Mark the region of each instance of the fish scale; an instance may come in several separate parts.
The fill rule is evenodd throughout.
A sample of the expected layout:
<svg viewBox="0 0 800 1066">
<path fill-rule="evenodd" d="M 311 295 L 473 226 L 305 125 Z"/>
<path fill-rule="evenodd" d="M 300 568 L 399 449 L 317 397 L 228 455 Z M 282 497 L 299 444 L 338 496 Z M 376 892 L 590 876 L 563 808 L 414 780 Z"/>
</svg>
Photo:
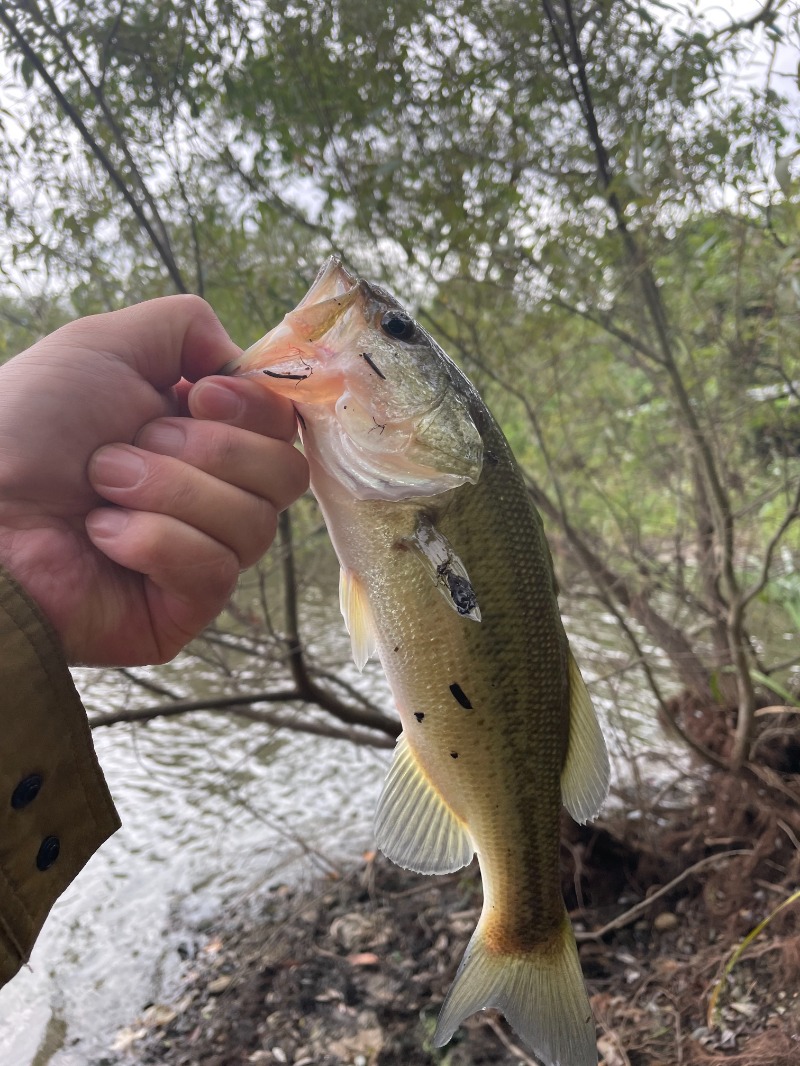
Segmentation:
<svg viewBox="0 0 800 1066">
<path fill-rule="evenodd" d="M 594 1028 L 571 928 L 559 890 L 559 821 L 562 801 L 581 822 L 596 814 L 608 787 L 608 757 L 589 697 L 569 648 L 558 610 L 557 588 L 543 527 L 504 436 L 468 379 L 388 293 L 353 276 L 335 258 L 327 264 L 298 308 L 230 368 L 235 373 L 261 374 L 265 385 L 290 397 L 298 410 L 314 490 L 342 568 L 341 601 L 359 668 L 377 650 L 404 726 L 376 815 L 376 837 L 381 850 L 398 863 L 427 874 L 459 869 L 477 853 L 485 892 L 482 914 L 440 1015 L 434 1043 L 445 1044 L 466 1015 L 485 1007 L 496 1006 L 546 1066 L 597 1066 Z"/>
</svg>

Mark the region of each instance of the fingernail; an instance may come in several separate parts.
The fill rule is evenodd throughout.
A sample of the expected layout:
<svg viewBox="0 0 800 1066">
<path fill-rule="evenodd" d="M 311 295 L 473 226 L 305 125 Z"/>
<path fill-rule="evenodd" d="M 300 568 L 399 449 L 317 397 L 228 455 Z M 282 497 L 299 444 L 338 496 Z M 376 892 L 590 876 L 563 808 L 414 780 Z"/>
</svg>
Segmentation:
<svg viewBox="0 0 800 1066">
<path fill-rule="evenodd" d="M 108 507 L 90 513 L 86 519 L 86 525 L 92 536 L 98 539 L 111 538 L 120 534 L 126 527 L 130 519 L 129 512 L 118 508 Z"/>
<path fill-rule="evenodd" d="M 177 456 L 182 453 L 186 438 L 183 430 L 174 424 L 166 423 L 156 423 L 145 426 L 136 439 L 136 444 L 140 447 L 168 455 Z"/>
<path fill-rule="evenodd" d="M 203 382 L 197 384 L 193 391 L 193 413 L 200 417 L 223 421 L 232 421 L 239 417 L 244 411 L 244 402 L 234 389 L 215 382 Z"/>
<path fill-rule="evenodd" d="M 136 486 L 144 477 L 147 469 L 145 461 L 142 456 L 123 446 L 110 446 L 100 450 L 95 456 L 92 463 L 92 479 L 95 485 L 116 488 L 127 488 Z"/>
</svg>

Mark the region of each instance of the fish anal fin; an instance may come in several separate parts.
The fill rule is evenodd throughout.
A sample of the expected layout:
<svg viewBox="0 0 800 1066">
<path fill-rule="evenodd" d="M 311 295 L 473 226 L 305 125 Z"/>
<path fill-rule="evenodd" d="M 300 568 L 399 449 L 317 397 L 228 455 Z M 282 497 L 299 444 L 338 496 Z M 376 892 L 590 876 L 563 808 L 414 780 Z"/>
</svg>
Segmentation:
<svg viewBox="0 0 800 1066">
<path fill-rule="evenodd" d="M 569 650 L 570 709 L 570 726 L 568 750 L 561 776 L 562 800 L 572 817 L 582 824 L 594 818 L 600 809 L 608 792 L 610 773 L 608 753 L 592 701 L 573 655 Z"/>
<path fill-rule="evenodd" d="M 371 656 L 375 653 L 377 645 L 369 602 L 363 584 L 355 574 L 342 568 L 340 572 L 340 607 L 351 642 L 352 654 L 356 667 L 361 671 Z"/>
<path fill-rule="evenodd" d="M 500 954 L 490 950 L 485 933 L 486 923 L 482 917 L 469 944 L 441 1010 L 433 1042 L 438 1048 L 446 1044 L 462 1021 L 477 1010 L 493 1007 L 499 1009 L 522 1040 L 545 1066 L 597 1066 L 598 1059 L 595 1028 L 581 970 L 573 933 L 565 912 L 562 924 L 553 938 L 536 951 L 512 954 Z"/>
<path fill-rule="evenodd" d="M 374 826 L 377 846 L 385 855 L 399 866 L 423 874 L 441 874 L 456 871 L 469 863 L 474 853 L 474 846 L 467 830 L 431 783 L 405 737 L 401 733 L 377 809 Z"/>
</svg>

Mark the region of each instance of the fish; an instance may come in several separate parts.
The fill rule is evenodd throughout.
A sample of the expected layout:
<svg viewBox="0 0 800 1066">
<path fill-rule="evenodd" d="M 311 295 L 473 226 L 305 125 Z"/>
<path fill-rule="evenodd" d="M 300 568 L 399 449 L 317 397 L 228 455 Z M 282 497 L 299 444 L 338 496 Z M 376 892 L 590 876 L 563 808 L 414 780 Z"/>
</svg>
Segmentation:
<svg viewBox="0 0 800 1066">
<path fill-rule="evenodd" d="M 498 1008 L 522 1040 L 546 1066 L 597 1066 L 596 1034 L 573 932 L 560 889 L 559 830 L 562 804 L 580 824 L 596 816 L 609 790 L 609 761 L 604 737 L 560 618 L 556 578 L 543 524 L 505 437 L 475 387 L 426 330 L 385 290 L 360 278 L 332 256 L 294 311 L 225 370 L 262 379 L 265 386 L 292 399 L 316 497 L 341 566 L 340 602 L 357 667 L 378 654 L 403 725 L 375 815 L 376 844 L 391 861 L 420 874 L 445 874 L 461 869 L 477 855 L 484 890 L 480 917 L 440 1012 L 433 1043 L 443 1047 L 466 1017 L 483 1008 Z"/>
</svg>

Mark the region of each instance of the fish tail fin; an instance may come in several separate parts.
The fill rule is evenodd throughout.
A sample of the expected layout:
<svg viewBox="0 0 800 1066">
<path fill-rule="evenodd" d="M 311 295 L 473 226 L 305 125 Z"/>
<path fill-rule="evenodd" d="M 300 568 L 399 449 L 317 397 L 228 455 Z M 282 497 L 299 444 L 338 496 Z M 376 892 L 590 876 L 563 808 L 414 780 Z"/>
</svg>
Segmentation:
<svg viewBox="0 0 800 1066">
<path fill-rule="evenodd" d="M 475 930 L 441 1010 L 433 1043 L 440 1048 L 450 1040 L 459 1024 L 475 1011 L 490 1007 L 499 1009 L 516 1032 L 546 1066 L 597 1066 L 598 1058 L 594 1023 L 582 975 L 572 928 L 565 911 L 562 925 L 551 940 L 532 951 L 521 953 L 499 953 L 492 950 L 485 934 L 484 915 Z"/>
</svg>

